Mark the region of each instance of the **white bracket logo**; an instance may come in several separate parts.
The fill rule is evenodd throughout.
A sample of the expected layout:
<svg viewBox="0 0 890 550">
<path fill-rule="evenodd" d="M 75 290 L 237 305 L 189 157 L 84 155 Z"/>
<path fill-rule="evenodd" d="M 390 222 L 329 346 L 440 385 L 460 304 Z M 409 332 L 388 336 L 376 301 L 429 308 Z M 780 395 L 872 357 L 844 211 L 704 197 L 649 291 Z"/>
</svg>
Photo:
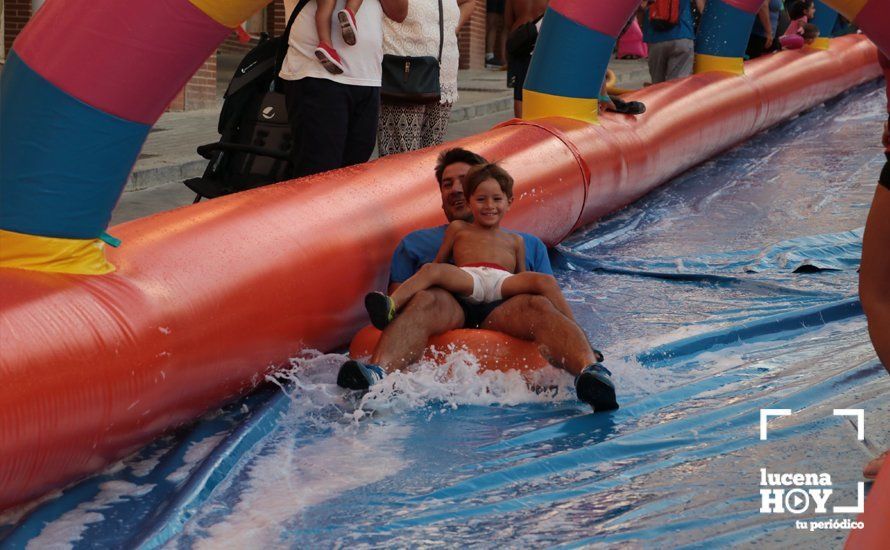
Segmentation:
<svg viewBox="0 0 890 550">
<path fill-rule="evenodd" d="M 791 409 L 760 409 L 760 440 L 768 440 L 768 420 L 770 417 L 787 416 L 792 414 Z M 851 416 L 856 417 L 857 437 L 859 441 L 864 441 L 864 409 L 833 409 L 833 416 Z"/>
<path fill-rule="evenodd" d="M 768 418 L 774 416 L 784 416 L 791 415 L 792 413 L 791 409 L 760 409 L 760 440 L 768 440 L 767 427 Z"/>
<path fill-rule="evenodd" d="M 857 438 L 860 442 L 864 440 L 864 409 L 834 409 L 833 415 L 838 416 L 853 416 L 857 418 L 856 428 L 857 426 Z"/>
</svg>

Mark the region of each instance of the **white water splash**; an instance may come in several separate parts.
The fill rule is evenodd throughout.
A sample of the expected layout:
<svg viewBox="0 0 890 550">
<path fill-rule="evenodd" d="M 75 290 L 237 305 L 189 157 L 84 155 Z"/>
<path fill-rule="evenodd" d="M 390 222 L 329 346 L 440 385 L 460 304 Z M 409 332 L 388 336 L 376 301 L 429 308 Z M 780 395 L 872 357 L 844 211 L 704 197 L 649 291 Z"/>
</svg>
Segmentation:
<svg viewBox="0 0 890 550">
<path fill-rule="evenodd" d="M 334 385 L 337 369 L 348 357 L 337 354 L 323 354 L 314 350 L 291 360 L 292 368 L 276 375 L 298 409 L 315 408 L 337 403 L 347 409 L 345 415 L 348 420 L 358 420 L 370 414 L 393 413 L 430 406 L 443 410 L 454 409 L 462 405 L 488 406 L 497 404 L 510 406 L 528 403 L 551 403 L 574 399 L 573 376 L 563 371 L 549 366 L 524 375 L 517 370 L 495 371 L 482 369 L 477 359 L 463 348 L 437 352 L 434 360 L 423 360 L 402 371 L 391 372 L 356 402 L 350 401 L 348 393 Z"/>
</svg>

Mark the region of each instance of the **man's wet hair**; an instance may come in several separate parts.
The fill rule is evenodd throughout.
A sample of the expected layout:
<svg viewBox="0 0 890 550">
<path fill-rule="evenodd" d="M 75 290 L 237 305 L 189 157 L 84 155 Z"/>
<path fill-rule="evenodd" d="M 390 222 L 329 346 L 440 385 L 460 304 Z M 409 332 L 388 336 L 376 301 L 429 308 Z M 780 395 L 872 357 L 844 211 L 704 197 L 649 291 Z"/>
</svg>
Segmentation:
<svg viewBox="0 0 890 550">
<path fill-rule="evenodd" d="M 492 179 L 496 181 L 501 189 L 508 199 L 512 199 L 513 195 L 513 186 L 514 180 L 504 169 L 495 163 L 485 163 L 471 168 L 464 179 L 463 186 L 464 195 L 469 198 L 482 182 Z"/>
<path fill-rule="evenodd" d="M 482 156 L 462 148 L 453 148 L 444 151 L 439 155 L 435 169 L 435 175 L 440 187 L 442 182 L 443 173 L 446 167 L 452 164 L 459 163 L 464 163 L 473 166 L 487 164 L 488 161 Z"/>
</svg>

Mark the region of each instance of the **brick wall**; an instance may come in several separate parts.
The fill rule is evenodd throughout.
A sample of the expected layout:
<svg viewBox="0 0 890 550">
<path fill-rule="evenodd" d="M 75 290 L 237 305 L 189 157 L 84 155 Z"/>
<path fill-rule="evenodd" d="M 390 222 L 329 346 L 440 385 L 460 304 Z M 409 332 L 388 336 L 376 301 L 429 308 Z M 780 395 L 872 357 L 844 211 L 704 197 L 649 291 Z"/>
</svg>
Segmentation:
<svg viewBox="0 0 890 550">
<path fill-rule="evenodd" d="M 4 22 L 4 52 L 8 55 L 14 41 L 20 32 L 31 17 L 31 0 L 2 0 L 5 17 Z"/>
<path fill-rule="evenodd" d="M 476 7 L 470 20 L 461 31 L 458 37 L 458 42 L 460 54 L 459 69 L 480 69 L 484 67 L 485 42 L 486 30 L 486 0 L 475 0 Z"/>
<path fill-rule="evenodd" d="M 202 66 L 174 99 L 168 108 L 169 111 L 185 111 L 209 108 L 215 108 L 217 104 L 217 85 L 216 54 L 214 53 Z"/>
<path fill-rule="evenodd" d="M 275 0 L 267 6 L 267 13 L 266 17 L 267 27 L 267 32 L 272 36 L 279 36 L 284 30 L 287 22 L 285 18 L 285 9 L 283 0 Z"/>
</svg>

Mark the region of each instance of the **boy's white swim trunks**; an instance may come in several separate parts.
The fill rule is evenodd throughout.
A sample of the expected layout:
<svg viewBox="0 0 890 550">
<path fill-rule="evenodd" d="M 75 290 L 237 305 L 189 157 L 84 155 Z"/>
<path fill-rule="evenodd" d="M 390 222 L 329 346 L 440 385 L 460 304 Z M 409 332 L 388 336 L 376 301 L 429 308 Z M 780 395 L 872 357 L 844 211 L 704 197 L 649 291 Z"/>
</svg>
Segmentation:
<svg viewBox="0 0 890 550">
<path fill-rule="evenodd" d="M 487 303 L 497 301 L 502 299 L 501 288 L 505 279 L 513 275 L 513 274 L 499 267 L 481 266 L 472 265 L 470 266 L 462 266 L 461 269 L 471 275 L 474 281 L 473 292 L 470 296 L 463 297 L 467 302 L 473 304 Z"/>
</svg>

